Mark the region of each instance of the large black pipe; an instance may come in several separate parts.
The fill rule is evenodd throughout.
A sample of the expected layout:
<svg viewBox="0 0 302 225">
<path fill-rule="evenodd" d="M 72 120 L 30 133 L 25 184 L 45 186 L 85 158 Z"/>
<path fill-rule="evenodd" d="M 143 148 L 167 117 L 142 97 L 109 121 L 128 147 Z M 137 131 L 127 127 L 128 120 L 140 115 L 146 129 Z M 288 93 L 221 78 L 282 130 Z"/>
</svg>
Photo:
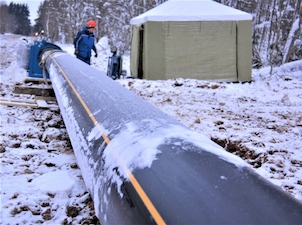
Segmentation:
<svg viewBox="0 0 302 225">
<path fill-rule="evenodd" d="M 129 91 L 94 68 L 65 53 L 46 53 L 46 65 L 76 157 L 87 187 L 93 199 L 97 216 L 103 225 L 110 224 L 244 224 L 301 224 L 302 218 L 302 204 L 287 193 L 261 177 L 239 158 L 225 151 L 207 138 L 190 130 L 161 111 Z"/>
</svg>

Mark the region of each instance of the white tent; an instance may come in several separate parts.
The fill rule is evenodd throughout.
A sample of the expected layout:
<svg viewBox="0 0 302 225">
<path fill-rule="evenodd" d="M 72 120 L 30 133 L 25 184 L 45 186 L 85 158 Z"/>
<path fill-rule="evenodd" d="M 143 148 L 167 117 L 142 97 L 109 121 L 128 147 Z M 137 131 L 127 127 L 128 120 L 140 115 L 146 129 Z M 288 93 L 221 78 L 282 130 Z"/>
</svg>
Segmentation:
<svg viewBox="0 0 302 225">
<path fill-rule="evenodd" d="M 251 20 L 252 16 L 249 14 L 239 10 L 223 5 L 211 0 L 170 0 L 162 4 L 157 7 L 146 12 L 130 20 L 130 24 L 142 24 L 148 21 L 202 21 L 204 20 L 209 21 L 224 20 Z"/>
<path fill-rule="evenodd" d="M 251 79 L 252 51 L 252 42 L 251 38 L 252 26 L 252 16 L 249 14 L 218 3 L 210 0 L 170 0 L 134 18 L 130 21 L 132 34 L 131 49 L 131 72 L 133 76 L 149 79 L 169 79 L 179 77 L 211 80 L 234 81 L 246 81 Z"/>
</svg>

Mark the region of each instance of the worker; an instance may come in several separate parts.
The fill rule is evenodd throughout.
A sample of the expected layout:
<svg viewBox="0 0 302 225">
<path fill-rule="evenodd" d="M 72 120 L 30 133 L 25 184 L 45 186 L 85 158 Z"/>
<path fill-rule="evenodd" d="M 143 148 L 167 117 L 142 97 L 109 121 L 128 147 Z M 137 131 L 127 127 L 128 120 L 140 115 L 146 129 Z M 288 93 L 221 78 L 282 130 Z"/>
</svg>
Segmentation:
<svg viewBox="0 0 302 225">
<path fill-rule="evenodd" d="M 93 20 L 89 20 L 86 26 L 85 26 L 79 31 L 74 39 L 74 43 L 75 51 L 74 53 L 77 57 L 79 59 L 90 65 L 91 51 L 92 49 L 95 53 L 95 57 L 99 56 L 98 55 L 95 45 L 94 31 L 96 27 L 96 22 Z"/>
</svg>

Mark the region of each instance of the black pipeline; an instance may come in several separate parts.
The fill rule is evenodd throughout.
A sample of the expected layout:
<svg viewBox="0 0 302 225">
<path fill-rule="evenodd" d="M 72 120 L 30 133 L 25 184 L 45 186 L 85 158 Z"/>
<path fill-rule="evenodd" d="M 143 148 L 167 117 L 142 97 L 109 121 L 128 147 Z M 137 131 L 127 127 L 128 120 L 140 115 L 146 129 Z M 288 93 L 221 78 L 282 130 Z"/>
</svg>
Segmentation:
<svg viewBox="0 0 302 225">
<path fill-rule="evenodd" d="M 211 141 L 185 127 L 172 118 L 142 99 L 96 69 L 65 53 L 59 52 L 50 53 L 46 51 L 43 55 L 46 68 L 50 76 L 56 96 L 76 157 L 87 187 L 94 201 L 96 213 L 102 225 L 111 224 L 256 224 L 300 224 L 302 220 L 302 204 L 287 193 L 261 177 L 253 171 L 240 159 L 233 155 L 228 153 Z"/>
</svg>

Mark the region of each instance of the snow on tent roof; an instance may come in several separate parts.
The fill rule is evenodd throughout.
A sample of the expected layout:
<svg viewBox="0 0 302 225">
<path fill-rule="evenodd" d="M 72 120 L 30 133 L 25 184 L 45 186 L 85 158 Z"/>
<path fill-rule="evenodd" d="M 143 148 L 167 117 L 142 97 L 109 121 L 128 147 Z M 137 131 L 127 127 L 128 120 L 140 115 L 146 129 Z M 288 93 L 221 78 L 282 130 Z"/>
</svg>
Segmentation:
<svg viewBox="0 0 302 225">
<path fill-rule="evenodd" d="M 208 21 L 227 20 L 236 20 L 234 21 L 243 20 L 252 20 L 252 16 L 247 13 L 224 5 L 210 0 L 170 0 L 136 17 L 131 19 L 130 24 L 142 24 L 147 21 L 200 21 L 204 20 Z"/>
</svg>

